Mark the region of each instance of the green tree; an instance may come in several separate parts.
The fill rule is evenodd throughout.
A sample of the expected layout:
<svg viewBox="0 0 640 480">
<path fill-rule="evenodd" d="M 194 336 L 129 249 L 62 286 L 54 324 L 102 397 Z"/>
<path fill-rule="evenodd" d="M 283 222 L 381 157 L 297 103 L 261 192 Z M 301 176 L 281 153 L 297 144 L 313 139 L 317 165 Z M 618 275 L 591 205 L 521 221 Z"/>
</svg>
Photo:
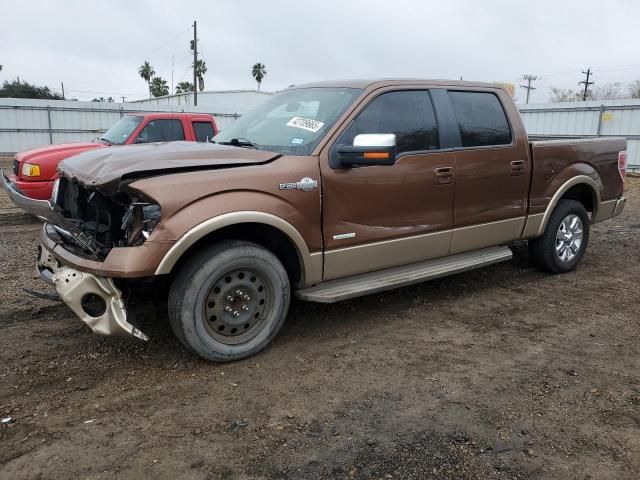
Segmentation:
<svg viewBox="0 0 640 480">
<path fill-rule="evenodd" d="M 169 94 L 169 88 L 166 81 L 160 77 L 152 77 L 150 84 L 150 91 L 153 97 L 165 96 Z"/>
<path fill-rule="evenodd" d="M 146 61 L 139 67 L 138 72 L 140 77 L 144 79 L 147 83 L 150 97 L 151 97 L 151 78 L 155 75 L 155 71 L 148 61 Z"/>
<path fill-rule="evenodd" d="M 253 78 L 257 81 L 258 87 L 258 92 L 260 89 L 261 83 L 263 79 L 266 75 L 267 74 L 266 67 L 263 63 L 257 63 L 253 65 L 251 75 L 252 73 Z"/>
<path fill-rule="evenodd" d="M 0 91 L 0 98 L 20 98 L 43 99 L 47 99 L 62 100 L 63 98 L 61 94 L 52 91 L 47 87 L 39 87 L 17 79 L 10 82 L 5 80 Z"/>
<path fill-rule="evenodd" d="M 183 82 L 179 82 L 175 88 L 175 93 L 177 94 L 184 93 L 193 92 L 194 90 L 193 84 L 187 81 L 181 81 Z"/>
<path fill-rule="evenodd" d="M 195 62 L 195 70 L 198 81 L 198 85 L 199 91 L 203 91 L 205 87 L 204 80 L 204 76 L 207 71 L 207 67 L 205 61 L 200 59 Z"/>
</svg>

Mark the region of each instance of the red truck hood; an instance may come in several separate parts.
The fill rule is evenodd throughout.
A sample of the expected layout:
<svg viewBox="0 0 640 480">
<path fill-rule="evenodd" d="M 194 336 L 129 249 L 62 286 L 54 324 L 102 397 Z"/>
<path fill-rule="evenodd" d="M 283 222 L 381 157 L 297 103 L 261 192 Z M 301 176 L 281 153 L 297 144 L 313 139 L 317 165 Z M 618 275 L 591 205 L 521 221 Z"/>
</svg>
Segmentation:
<svg viewBox="0 0 640 480">
<path fill-rule="evenodd" d="M 122 146 L 116 149 L 104 149 L 85 152 L 67 159 L 59 165 L 58 171 L 61 175 L 107 193 L 112 193 L 119 190 L 121 181 L 184 171 L 224 168 L 259 164 L 271 161 L 282 155 L 275 152 L 214 144 L 182 141 L 141 145 Z"/>
<path fill-rule="evenodd" d="M 37 162 L 50 160 L 58 163 L 60 160 L 84 151 L 105 147 L 106 145 L 96 142 L 80 142 L 78 143 L 72 143 L 56 145 L 51 145 L 37 148 L 18 153 L 15 158 L 21 162 L 37 163 Z"/>
</svg>

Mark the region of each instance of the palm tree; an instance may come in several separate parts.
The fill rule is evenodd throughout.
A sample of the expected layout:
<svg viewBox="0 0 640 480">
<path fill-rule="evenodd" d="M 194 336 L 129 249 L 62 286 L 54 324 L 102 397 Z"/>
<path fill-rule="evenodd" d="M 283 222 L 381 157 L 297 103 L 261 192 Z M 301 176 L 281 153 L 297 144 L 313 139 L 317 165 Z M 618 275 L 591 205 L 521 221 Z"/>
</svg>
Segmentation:
<svg viewBox="0 0 640 480">
<path fill-rule="evenodd" d="M 263 63 L 257 63 L 253 65 L 252 70 L 252 74 L 253 78 L 257 81 L 258 85 L 258 91 L 260 90 L 260 86 L 263 79 L 266 75 L 267 74 L 266 67 Z"/>
<path fill-rule="evenodd" d="M 160 77 L 155 77 L 151 79 L 150 86 L 150 91 L 153 96 L 156 97 L 164 96 L 169 94 L 169 88 L 166 81 Z"/>
<path fill-rule="evenodd" d="M 200 91 L 203 91 L 205 87 L 204 82 L 204 74 L 206 74 L 207 70 L 206 63 L 202 60 L 198 59 L 195 63 L 195 69 L 196 75 L 198 79 L 198 86 Z"/>
<path fill-rule="evenodd" d="M 151 78 L 155 75 L 155 71 L 148 61 L 146 61 L 139 67 L 138 71 L 139 75 L 148 83 L 149 94 L 151 99 Z"/>
<path fill-rule="evenodd" d="M 184 93 L 193 92 L 194 90 L 193 84 L 187 81 L 183 81 L 178 83 L 175 89 L 175 93 L 177 94 Z"/>
</svg>

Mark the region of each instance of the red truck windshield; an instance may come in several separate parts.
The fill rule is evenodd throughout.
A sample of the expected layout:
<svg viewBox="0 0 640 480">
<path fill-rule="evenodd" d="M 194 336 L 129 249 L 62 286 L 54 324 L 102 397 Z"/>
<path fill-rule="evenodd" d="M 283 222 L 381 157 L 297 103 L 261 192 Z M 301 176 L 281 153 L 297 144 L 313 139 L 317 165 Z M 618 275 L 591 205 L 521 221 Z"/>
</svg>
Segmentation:
<svg viewBox="0 0 640 480">
<path fill-rule="evenodd" d="M 106 132 L 100 138 L 100 140 L 105 141 L 110 144 L 120 145 L 124 144 L 133 132 L 140 124 L 143 120 L 143 116 L 125 116 L 117 122 Z"/>
</svg>

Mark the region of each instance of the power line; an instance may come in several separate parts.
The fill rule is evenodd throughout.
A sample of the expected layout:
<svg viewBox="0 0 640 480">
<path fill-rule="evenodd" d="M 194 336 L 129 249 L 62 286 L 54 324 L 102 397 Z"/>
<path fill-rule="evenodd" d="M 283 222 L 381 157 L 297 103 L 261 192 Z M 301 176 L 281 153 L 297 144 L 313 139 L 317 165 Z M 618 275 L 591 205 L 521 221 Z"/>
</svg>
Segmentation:
<svg viewBox="0 0 640 480">
<path fill-rule="evenodd" d="M 174 42 L 178 38 L 182 36 L 192 28 L 190 25 L 188 28 L 182 31 L 158 47 L 150 53 L 144 56 L 145 59 L 150 58 L 168 45 Z M 84 82 L 80 85 L 85 85 L 89 83 L 94 83 L 99 80 L 103 80 L 106 78 L 110 78 L 123 72 L 124 71 L 129 69 L 130 67 L 126 69 L 122 69 L 118 71 L 113 72 L 106 76 L 99 77 L 92 81 Z"/>
<path fill-rule="evenodd" d="M 520 85 L 520 88 L 523 88 L 527 90 L 526 97 L 526 104 L 528 104 L 529 103 L 530 91 L 536 89 L 535 87 L 531 86 L 532 81 L 534 81 L 538 79 L 538 77 L 534 75 L 528 74 L 522 75 L 522 79 L 527 81 L 527 85 Z"/>
<path fill-rule="evenodd" d="M 593 73 L 589 67 L 586 72 L 582 70 L 582 73 L 586 75 L 586 79 L 583 81 L 579 82 L 579 84 L 584 84 L 583 101 L 586 101 L 588 93 L 588 89 L 589 85 L 593 85 L 595 82 L 591 81 L 591 83 L 589 80 L 590 76 Z"/>
</svg>

